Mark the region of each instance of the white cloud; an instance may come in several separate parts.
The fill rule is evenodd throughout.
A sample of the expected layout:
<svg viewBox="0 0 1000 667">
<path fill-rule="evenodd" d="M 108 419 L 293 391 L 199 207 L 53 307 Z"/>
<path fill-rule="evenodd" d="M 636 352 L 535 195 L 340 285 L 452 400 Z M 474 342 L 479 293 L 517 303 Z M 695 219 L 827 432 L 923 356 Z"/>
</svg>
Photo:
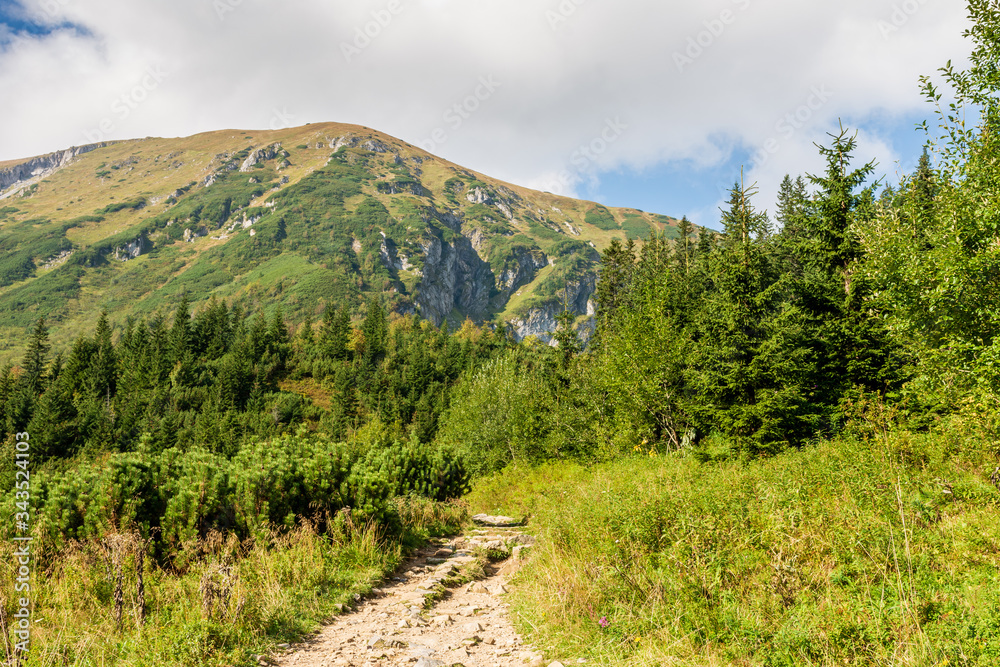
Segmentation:
<svg viewBox="0 0 1000 667">
<path fill-rule="evenodd" d="M 838 118 L 873 113 L 906 114 L 923 109 L 916 76 L 933 72 L 949 58 L 960 61 L 968 48 L 960 37 L 965 21 L 961 4 L 910 0 L 846 0 L 836 3 L 804 3 L 799 0 L 712 0 L 705 2 L 546 0 L 374 0 L 347 4 L 305 0 L 173 0 L 169 2 L 126 2 L 122 0 L 26 0 L 22 2 L 39 23 L 83 26 L 84 31 L 64 27 L 44 37 L 16 37 L 0 55 L 0 89 L 7 93 L 0 120 L 0 159 L 23 157 L 86 142 L 93 137 L 175 136 L 228 127 L 267 128 L 277 108 L 301 123 L 328 120 L 361 123 L 417 144 L 439 127 L 449 131 L 434 149 L 448 159 L 500 178 L 527 184 L 559 183 L 568 194 L 600 172 L 621 167 L 644 168 L 667 160 L 686 159 L 708 166 L 724 161 L 740 146 L 756 153 L 772 138 L 780 143 L 768 161 L 747 173 L 766 192 L 786 172 L 808 171 L 817 160 L 813 143 L 837 126 Z M 492 77 L 501 85 L 456 127 L 445 115 L 475 91 L 482 77 Z M 580 148 L 596 141 L 613 118 L 628 128 L 581 166 Z M 782 119 L 808 105 L 817 88 L 831 91 L 790 134 Z M 864 147 L 883 163 L 894 158 L 885 139 Z M 149 87 L 149 68 L 164 75 Z"/>
</svg>

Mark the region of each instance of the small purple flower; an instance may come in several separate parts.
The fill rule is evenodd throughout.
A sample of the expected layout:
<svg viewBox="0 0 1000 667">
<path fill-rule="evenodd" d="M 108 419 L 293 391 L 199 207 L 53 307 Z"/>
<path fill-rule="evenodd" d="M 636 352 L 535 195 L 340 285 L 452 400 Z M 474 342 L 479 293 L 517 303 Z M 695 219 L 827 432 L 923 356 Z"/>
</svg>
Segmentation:
<svg viewBox="0 0 1000 667">
<path fill-rule="evenodd" d="M 602 616 L 599 620 L 598 623 L 602 628 L 607 628 L 610 624 L 610 623 L 607 619 L 607 618 Z"/>
</svg>

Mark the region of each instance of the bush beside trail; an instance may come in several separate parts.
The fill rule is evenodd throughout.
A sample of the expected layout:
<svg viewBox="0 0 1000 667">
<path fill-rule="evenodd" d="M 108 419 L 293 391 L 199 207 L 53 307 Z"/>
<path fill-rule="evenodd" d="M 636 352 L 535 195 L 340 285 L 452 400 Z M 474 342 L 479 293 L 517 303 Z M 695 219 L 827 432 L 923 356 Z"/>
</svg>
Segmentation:
<svg viewBox="0 0 1000 667">
<path fill-rule="evenodd" d="M 52 554 L 76 540 L 99 540 L 109 533 L 136 530 L 145 538 L 153 538 L 160 554 L 171 560 L 180 555 L 187 546 L 215 531 L 234 534 L 239 539 L 264 536 L 276 529 L 289 531 L 304 519 L 312 520 L 322 531 L 336 514 L 349 511 L 353 525 L 376 525 L 389 537 L 399 536 L 401 528 L 393 498 L 412 494 L 443 501 L 459 497 L 467 488 L 469 478 L 461 459 L 447 449 L 419 443 L 395 444 L 364 451 L 355 445 L 295 434 L 247 445 L 232 460 L 208 452 L 171 449 L 155 455 L 136 453 L 107 454 L 78 466 L 68 475 L 53 469 L 33 476 L 34 525 L 43 553 Z M 3 500 L 4 510 L 13 513 L 13 494 Z"/>
</svg>

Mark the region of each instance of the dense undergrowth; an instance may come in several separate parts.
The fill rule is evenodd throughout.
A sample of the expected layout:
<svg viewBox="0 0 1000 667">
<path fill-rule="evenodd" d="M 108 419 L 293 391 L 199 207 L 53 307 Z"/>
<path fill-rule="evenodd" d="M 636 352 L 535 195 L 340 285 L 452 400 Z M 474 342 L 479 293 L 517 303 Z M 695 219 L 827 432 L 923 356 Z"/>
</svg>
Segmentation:
<svg viewBox="0 0 1000 667">
<path fill-rule="evenodd" d="M 533 641 L 565 657 L 585 656 L 600 664 L 643 665 L 996 665 L 1000 659 L 1000 484 L 994 473 L 998 452 L 993 434 L 953 427 L 930 433 L 866 431 L 862 429 L 767 459 L 750 460 L 736 456 L 708 460 L 696 450 L 652 457 L 646 453 L 591 467 L 559 465 L 512 469 L 478 482 L 469 499 L 473 508 L 528 516 L 542 540 L 531 564 L 523 570 L 514 589 L 515 617 Z"/>
<path fill-rule="evenodd" d="M 192 666 L 257 665 L 254 655 L 272 652 L 279 643 L 297 640 L 356 601 L 398 566 L 405 550 L 433 536 L 454 532 L 468 517 L 462 506 L 410 497 L 394 500 L 392 510 L 401 524 L 398 533 L 390 536 L 376 523 L 341 522 L 336 530 L 319 530 L 316 523 L 302 520 L 293 529 L 259 532 L 254 539 L 241 540 L 232 532 L 213 531 L 185 545 L 191 559 L 180 569 L 141 557 L 149 545 L 139 531 L 110 531 L 98 539 L 72 541 L 38 573 L 31 647 L 25 666 L 83 665 Z M 0 583 L 4 590 L 13 590 L 12 572 L 4 569 Z M 5 542 L 0 552 L 7 563 L 13 561 L 11 542 Z M 13 644 L 7 640 L 0 655 L 13 656 Z M 12 617 L 6 613 L 1 619 L 9 630 Z"/>
<path fill-rule="evenodd" d="M 944 111 L 941 137 L 913 175 L 877 195 L 870 164 L 851 168 L 856 139 L 843 130 L 824 148 L 825 173 L 783 182 L 776 229 L 752 204 L 753 186 L 735 185 L 718 236 L 681 221 L 676 239 L 654 236 L 639 247 L 614 243 L 603 254 L 594 337 L 584 350 L 569 310 L 558 317 L 556 348 L 513 339 L 505 328 L 465 324 L 457 333 L 386 310 L 386 302 L 371 298 L 354 327 L 347 304 L 326 303 L 319 327 L 309 317 L 291 332 L 280 308 L 249 315 L 250 304 L 214 300 L 192 317 L 185 297 L 174 314 L 130 322 L 118 335 L 103 314 L 94 335 L 51 359 L 45 321 L 37 321 L 21 366 L 0 371 L 0 491 L 14 491 L 20 443 L 31 442 L 30 520 L 38 568 L 32 664 L 248 664 L 251 653 L 300 635 L 397 564 L 404 548 L 430 533 L 458 529 L 463 509 L 440 503 L 463 493 L 472 474 L 480 477 L 469 499 L 473 508 L 528 516 L 543 538 L 515 593 L 516 622 L 540 645 L 600 662 L 634 665 L 996 665 L 1000 659 L 1000 310 L 1000 215 L 996 155 L 1000 10 L 985 0 L 969 0 L 974 69 L 964 73 L 943 69 L 959 106 L 975 107 L 982 124 L 971 130 Z M 5 516 L 27 513 L 28 499 L 7 493 L 0 505 Z M 9 630 L 15 599 L 0 599 L 0 630 Z M 0 569 L 4 591 L 11 591 L 11 570 Z M 370 205 L 358 215 L 388 215 Z"/>
</svg>

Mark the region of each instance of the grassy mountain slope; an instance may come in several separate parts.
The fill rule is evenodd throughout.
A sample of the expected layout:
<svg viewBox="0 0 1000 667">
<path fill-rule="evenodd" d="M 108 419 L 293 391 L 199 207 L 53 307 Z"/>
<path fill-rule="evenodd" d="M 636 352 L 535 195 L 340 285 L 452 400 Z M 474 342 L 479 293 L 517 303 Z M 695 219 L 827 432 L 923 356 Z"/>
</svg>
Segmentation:
<svg viewBox="0 0 1000 667">
<path fill-rule="evenodd" d="M 582 316 L 592 290 L 600 251 L 615 238 L 643 238 L 653 231 L 675 236 L 674 219 L 630 209 L 615 209 L 508 184 L 448 162 L 380 132 L 353 125 L 325 123 L 275 131 L 225 130 L 176 139 L 151 138 L 113 143 L 42 170 L 33 178 L 20 178 L 0 194 L 0 358 L 15 358 L 24 342 L 24 331 L 40 314 L 49 318 L 56 347 L 93 327 L 95 312 L 106 308 L 115 322 L 157 311 L 170 311 L 185 290 L 195 304 L 212 296 L 243 299 L 252 305 L 281 306 L 293 320 L 322 312 L 326 302 L 360 303 L 367 294 L 382 293 L 398 312 L 418 312 L 437 323 L 465 319 L 526 321 L 532 312 L 567 298 Z M 0 177 L 14 168 L 24 160 L 0 164 Z M 540 333 L 527 326 L 520 334 Z"/>
</svg>

